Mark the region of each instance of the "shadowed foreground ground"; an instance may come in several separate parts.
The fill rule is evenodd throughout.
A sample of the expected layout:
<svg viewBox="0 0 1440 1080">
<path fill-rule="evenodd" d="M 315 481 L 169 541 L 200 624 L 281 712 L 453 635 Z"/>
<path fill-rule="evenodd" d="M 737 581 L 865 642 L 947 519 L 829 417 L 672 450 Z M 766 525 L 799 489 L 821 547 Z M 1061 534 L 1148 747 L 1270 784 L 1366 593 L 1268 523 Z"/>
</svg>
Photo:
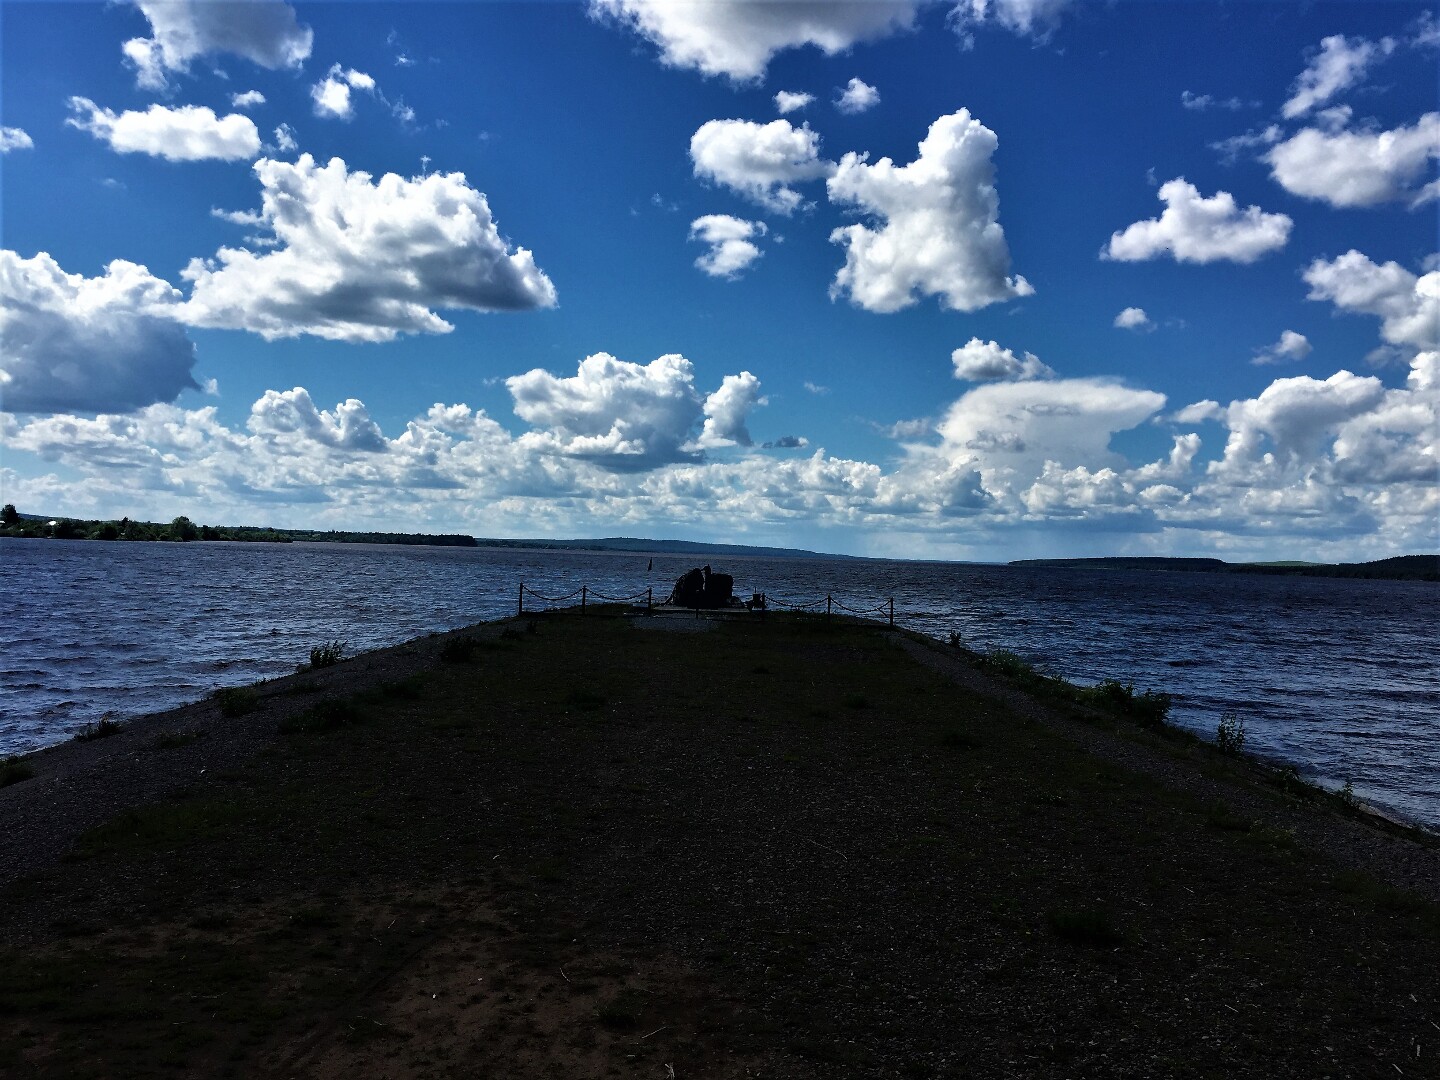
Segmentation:
<svg viewBox="0 0 1440 1080">
<path fill-rule="evenodd" d="M 591 610 L 432 639 L 386 681 L 350 699 L 338 695 L 365 657 L 334 669 L 261 687 L 249 714 L 187 727 L 178 713 L 106 761 L 108 770 L 165 772 L 176 755 L 219 754 L 228 724 L 257 742 L 258 752 L 69 839 L 58 863 L 39 850 L 0 902 L 0 1076 L 608 1077 L 1440 1076 L 1440 918 L 1431 904 L 1327 860 L 1251 805 L 1322 818 L 1337 810 L 1262 784 L 1207 749 L 1091 718 L 1084 749 L 1064 733 L 1076 710 L 983 692 L 964 656 L 924 665 L 883 629 L 791 618 L 752 623 L 632 620 Z M 1233 800 L 1201 798 L 1121 767 L 1096 739 L 1180 763 Z M 0 832 L 63 768 L 40 757 L 37 776 L 0 791 Z"/>
</svg>

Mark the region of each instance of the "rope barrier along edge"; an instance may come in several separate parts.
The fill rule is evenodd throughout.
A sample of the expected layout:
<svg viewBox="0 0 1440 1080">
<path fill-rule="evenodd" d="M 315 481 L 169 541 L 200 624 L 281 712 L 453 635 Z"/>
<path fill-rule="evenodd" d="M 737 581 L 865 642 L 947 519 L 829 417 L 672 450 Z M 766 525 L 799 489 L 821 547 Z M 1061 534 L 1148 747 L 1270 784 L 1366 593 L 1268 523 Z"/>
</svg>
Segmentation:
<svg viewBox="0 0 1440 1080">
<path fill-rule="evenodd" d="M 877 615 L 888 615 L 893 626 L 894 620 L 893 597 L 869 608 L 854 608 L 834 598 L 832 593 L 807 602 L 794 602 L 767 592 L 764 596 L 767 605 L 800 612 L 824 607 L 828 613 L 830 606 L 852 615 L 860 616 Z M 616 603 L 628 603 L 643 598 L 649 601 L 653 595 L 652 589 L 621 597 L 607 595 L 594 590 L 587 586 L 580 587 L 567 594 L 552 597 L 540 593 L 522 582 L 519 587 L 521 606 L 526 595 L 547 603 L 559 603 L 579 597 L 586 597 Z"/>
</svg>

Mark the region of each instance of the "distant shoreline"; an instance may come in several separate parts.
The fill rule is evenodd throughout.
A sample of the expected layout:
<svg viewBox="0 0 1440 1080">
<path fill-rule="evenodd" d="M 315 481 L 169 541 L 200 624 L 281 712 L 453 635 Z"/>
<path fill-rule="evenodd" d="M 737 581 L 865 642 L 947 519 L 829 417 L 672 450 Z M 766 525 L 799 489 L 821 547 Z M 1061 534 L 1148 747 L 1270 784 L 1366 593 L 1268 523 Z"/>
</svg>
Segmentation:
<svg viewBox="0 0 1440 1080">
<path fill-rule="evenodd" d="M 1440 555 L 1405 555 L 1363 563 L 1328 564 L 1293 562 L 1229 563 L 1219 559 L 1150 557 L 1118 557 L 1016 560 L 1006 564 L 1013 567 L 1144 570 L 1166 572 L 1243 574 L 1274 576 L 1293 576 L 1397 580 L 1440 581 Z"/>
</svg>

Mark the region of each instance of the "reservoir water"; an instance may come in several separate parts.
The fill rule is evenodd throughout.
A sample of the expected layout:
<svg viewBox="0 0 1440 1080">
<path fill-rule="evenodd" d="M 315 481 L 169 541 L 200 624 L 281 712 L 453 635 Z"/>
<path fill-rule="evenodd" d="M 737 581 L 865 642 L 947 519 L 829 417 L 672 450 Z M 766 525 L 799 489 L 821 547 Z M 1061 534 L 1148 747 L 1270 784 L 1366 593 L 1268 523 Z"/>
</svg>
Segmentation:
<svg viewBox="0 0 1440 1080">
<path fill-rule="evenodd" d="M 1083 684 L 1113 678 L 1173 694 L 1172 722 L 1211 737 L 1222 713 L 1234 710 L 1247 725 L 1247 752 L 1296 766 L 1302 775 L 1335 788 L 1349 781 L 1358 797 L 1440 830 L 1440 603 L 1440 587 L 1432 583 L 850 560 L 711 557 L 716 568 L 734 574 L 738 593 L 763 592 L 802 604 L 830 594 L 853 609 L 870 608 L 894 597 L 897 623 L 942 639 L 957 631 L 971 649 L 1011 649 L 1049 672 Z M 330 544 L 124 543 L 4 539 L 0 541 L 0 756 L 60 742 L 107 713 L 122 719 L 199 699 L 217 688 L 291 673 L 315 645 L 339 638 L 354 652 L 513 613 L 520 581 L 542 594 L 559 596 L 583 585 L 618 597 L 654 588 L 659 600 L 696 557 L 648 555 L 493 548 L 443 548 Z"/>
</svg>

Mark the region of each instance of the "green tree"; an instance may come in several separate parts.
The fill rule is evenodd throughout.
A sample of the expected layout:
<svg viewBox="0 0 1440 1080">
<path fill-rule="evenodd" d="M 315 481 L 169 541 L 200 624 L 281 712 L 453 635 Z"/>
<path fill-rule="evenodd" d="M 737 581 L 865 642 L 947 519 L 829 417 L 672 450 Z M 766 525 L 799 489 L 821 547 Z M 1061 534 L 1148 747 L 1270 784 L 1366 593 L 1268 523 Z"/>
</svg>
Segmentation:
<svg viewBox="0 0 1440 1080">
<path fill-rule="evenodd" d="M 192 541 L 199 538 L 199 528 L 187 517 L 182 515 L 175 518 L 169 526 L 168 538 L 177 541 Z"/>
<path fill-rule="evenodd" d="M 13 504 L 7 503 L 0 510 L 0 522 L 7 526 L 13 525 L 18 523 L 20 519 L 18 512 Z"/>
</svg>

